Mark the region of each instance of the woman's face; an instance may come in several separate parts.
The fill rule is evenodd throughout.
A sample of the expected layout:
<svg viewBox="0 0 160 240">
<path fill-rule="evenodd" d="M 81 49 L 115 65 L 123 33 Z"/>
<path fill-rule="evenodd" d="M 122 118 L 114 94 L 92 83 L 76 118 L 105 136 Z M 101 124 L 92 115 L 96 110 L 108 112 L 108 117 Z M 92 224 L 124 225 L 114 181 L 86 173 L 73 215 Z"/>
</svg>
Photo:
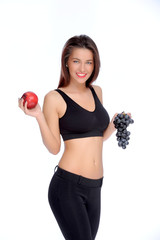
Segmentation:
<svg viewBox="0 0 160 240">
<path fill-rule="evenodd" d="M 74 48 L 72 51 L 71 55 L 70 55 L 67 63 L 69 71 L 70 77 L 70 81 L 75 81 L 78 83 L 85 83 L 91 75 L 93 71 L 94 67 L 94 63 L 93 54 L 91 50 L 83 48 Z"/>
</svg>

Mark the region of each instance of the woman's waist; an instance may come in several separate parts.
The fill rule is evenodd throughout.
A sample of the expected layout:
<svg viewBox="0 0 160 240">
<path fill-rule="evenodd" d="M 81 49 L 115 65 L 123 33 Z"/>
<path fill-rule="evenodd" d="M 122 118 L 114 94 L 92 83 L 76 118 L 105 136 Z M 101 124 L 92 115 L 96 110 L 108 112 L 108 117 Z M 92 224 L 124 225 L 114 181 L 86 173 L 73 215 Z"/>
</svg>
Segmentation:
<svg viewBox="0 0 160 240">
<path fill-rule="evenodd" d="M 95 178 L 95 179 L 103 177 L 103 168 L 102 159 L 101 157 L 89 156 L 88 157 L 84 156 L 82 157 L 78 155 L 73 155 L 64 154 L 58 164 L 61 168 L 70 172 L 86 177 L 91 178 Z"/>
<path fill-rule="evenodd" d="M 65 148 L 64 152 L 62 156 L 62 160 L 72 162 L 80 163 L 84 165 L 85 164 L 92 164 L 93 162 L 99 164 L 102 162 L 102 149 L 97 147 L 94 147 L 94 148 L 90 146 L 91 147 L 84 147 L 80 145 L 77 149 L 77 147 Z"/>
</svg>

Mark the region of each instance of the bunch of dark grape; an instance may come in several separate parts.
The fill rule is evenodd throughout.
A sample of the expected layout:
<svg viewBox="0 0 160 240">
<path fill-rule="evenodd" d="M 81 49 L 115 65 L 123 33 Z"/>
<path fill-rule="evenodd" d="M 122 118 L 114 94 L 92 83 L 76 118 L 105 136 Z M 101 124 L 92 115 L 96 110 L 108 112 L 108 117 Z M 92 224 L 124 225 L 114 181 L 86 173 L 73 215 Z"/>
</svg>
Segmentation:
<svg viewBox="0 0 160 240">
<path fill-rule="evenodd" d="M 126 149 L 127 145 L 129 144 L 130 136 L 131 133 L 128 130 L 127 132 L 127 128 L 129 125 L 134 123 L 134 121 L 129 115 L 124 113 L 123 111 L 122 113 L 118 114 L 115 118 L 113 123 L 114 123 L 116 130 L 117 128 L 116 138 L 117 136 L 118 146 L 124 148 L 122 149 Z"/>
</svg>

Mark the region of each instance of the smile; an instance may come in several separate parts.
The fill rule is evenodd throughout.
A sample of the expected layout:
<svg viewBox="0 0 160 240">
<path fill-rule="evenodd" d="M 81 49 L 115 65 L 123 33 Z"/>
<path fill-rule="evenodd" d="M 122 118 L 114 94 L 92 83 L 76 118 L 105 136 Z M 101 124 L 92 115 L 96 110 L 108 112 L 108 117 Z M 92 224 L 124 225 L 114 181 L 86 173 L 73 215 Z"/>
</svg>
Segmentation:
<svg viewBox="0 0 160 240">
<path fill-rule="evenodd" d="M 87 74 L 77 73 L 76 74 L 79 78 L 83 78 L 86 77 Z"/>
</svg>

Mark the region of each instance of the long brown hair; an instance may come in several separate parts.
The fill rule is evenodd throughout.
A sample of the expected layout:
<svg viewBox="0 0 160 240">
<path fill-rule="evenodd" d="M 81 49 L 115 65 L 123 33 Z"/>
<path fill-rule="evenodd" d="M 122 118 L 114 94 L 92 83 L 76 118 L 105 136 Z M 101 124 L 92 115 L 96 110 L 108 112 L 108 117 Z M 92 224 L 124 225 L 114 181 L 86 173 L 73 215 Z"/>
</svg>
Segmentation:
<svg viewBox="0 0 160 240">
<path fill-rule="evenodd" d="M 99 73 L 100 63 L 100 59 L 98 50 L 96 45 L 94 41 L 89 37 L 85 35 L 81 35 L 79 36 L 75 36 L 69 39 L 66 43 L 64 47 L 62 52 L 61 63 L 61 69 L 60 80 L 58 85 L 58 89 L 60 87 L 64 87 L 68 85 L 70 80 L 69 72 L 67 66 L 66 67 L 67 63 L 69 57 L 72 52 L 73 48 L 85 48 L 91 50 L 93 54 L 94 62 L 94 69 L 90 77 L 86 82 L 86 87 L 89 87 L 92 82 L 95 81 Z"/>
</svg>

